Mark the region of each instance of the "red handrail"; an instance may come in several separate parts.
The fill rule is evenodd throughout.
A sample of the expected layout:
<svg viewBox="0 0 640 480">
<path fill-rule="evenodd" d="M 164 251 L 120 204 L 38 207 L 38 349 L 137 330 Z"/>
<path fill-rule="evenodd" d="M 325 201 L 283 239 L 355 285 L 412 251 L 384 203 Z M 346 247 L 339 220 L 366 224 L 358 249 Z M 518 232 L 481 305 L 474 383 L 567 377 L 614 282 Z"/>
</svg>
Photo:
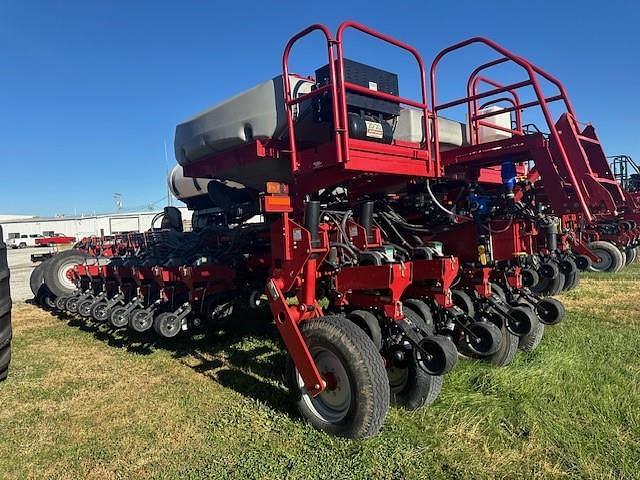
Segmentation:
<svg viewBox="0 0 640 480">
<path fill-rule="evenodd" d="M 283 86 L 285 98 L 285 106 L 287 114 L 287 122 L 289 134 L 290 154 L 290 163 L 292 174 L 296 174 L 299 169 L 299 164 L 297 158 L 297 148 L 295 134 L 293 114 L 293 106 L 301 101 L 318 95 L 330 89 L 331 94 L 333 113 L 333 122 L 336 135 L 340 136 L 344 130 L 341 123 L 338 115 L 337 88 L 335 66 L 335 59 L 333 46 L 335 43 L 328 28 L 322 24 L 313 24 L 295 35 L 289 40 L 285 47 L 282 60 L 283 72 Z M 327 49 L 329 61 L 329 83 L 324 89 L 320 88 L 297 99 L 292 99 L 289 78 L 289 72 L 288 63 L 291 50 L 294 44 L 300 39 L 315 31 L 320 31 L 324 34 L 327 44 Z M 342 163 L 343 159 L 339 141 L 336 141 L 336 160 Z"/>
<path fill-rule="evenodd" d="M 423 60 L 418 51 L 411 46 L 359 23 L 351 21 L 342 23 L 338 28 L 335 41 L 327 27 L 321 24 L 314 24 L 294 35 L 286 44 L 282 59 L 283 75 L 283 85 L 289 134 L 290 158 L 291 171 L 295 175 L 300 169 L 293 114 L 293 106 L 327 92 L 331 95 L 333 122 L 336 141 L 335 149 L 336 161 L 340 163 L 349 161 L 349 148 L 348 119 L 346 95 L 347 91 L 355 92 L 375 98 L 411 106 L 422 110 L 423 124 L 425 135 L 425 145 L 421 148 L 430 153 L 430 139 L 428 126 L 429 116 L 426 82 L 426 72 Z M 404 50 L 412 54 L 418 64 L 420 76 L 422 101 L 416 101 L 387 93 L 368 89 L 360 85 L 345 81 L 344 74 L 343 39 L 344 32 L 350 28 L 354 29 Z M 297 41 L 315 31 L 319 31 L 323 33 L 327 43 L 327 50 L 329 61 L 329 83 L 296 98 L 292 98 L 291 87 L 289 83 L 289 59 L 292 48 Z M 438 163 L 436 172 L 440 169 Z"/>
<path fill-rule="evenodd" d="M 434 131 L 433 138 L 436 163 L 440 163 L 441 154 L 439 144 L 438 121 L 437 112 L 450 107 L 467 103 L 469 112 L 471 113 L 470 102 L 483 98 L 531 85 L 538 101 L 529 106 L 539 105 L 549 127 L 550 135 L 557 147 L 562 162 L 575 190 L 578 202 L 587 221 L 592 221 L 593 217 L 571 165 L 548 107 L 548 102 L 563 99 L 567 110 L 573 117 L 573 108 L 569 100 L 563 85 L 553 76 L 494 42 L 484 37 L 474 37 L 443 49 L 435 58 L 430 69 L 430 85 L 434 122 Z M 496 51 L 504 57 L 487 63 L 477 68 L 472 72 L 468 85 L 479 72 L 487 68 L 509 61 L 514 62 L 527 72 L 528 80 L 485 92 L 471 95 L 468 89 L 467 97 L 440 105 L 437 102 L 436 84 L 437 68 L 443 57 L 452 52 L 477 43 L 483 44 Z M 556 86 L 560 92 L 557 96 L 548 98 L 544 95 L 538 81 L 537 75 L 541 76 Z"/>
<path fill-rule="evenodd" d="M 423 127 L 425 134 L 425 150 L 430 153 L 430 138 L 428 126 L 429 111 L 428 111 L 426 81 L 426 71 L 423 60 L 419 52 L 412 46 L 357 22 L 351 21 L 345 21 L 339 26 L 336 34 L 338 65 L 338 80 L 340 84 L 339 92 L 340 98 L 340 110 L 342 125 L 348 125 L 348 119 L 346 99 L 346 91 L 351 90 L 362 94 L 411 106 L 422 110 Z M 350 28 L 354 29 L 406 51 L 413 55 L 419 67 L 422 102 L 418 102 L 397 96 L 368 89 L 345 81 L 344 76 L 343 36 L 345 31 Z M 345 161 L 348 161 L 348 132 L 346 128 L 342 137 Z M 440 165 L 436 161 L 436 171 L 440 171 Z"/>
</svg>

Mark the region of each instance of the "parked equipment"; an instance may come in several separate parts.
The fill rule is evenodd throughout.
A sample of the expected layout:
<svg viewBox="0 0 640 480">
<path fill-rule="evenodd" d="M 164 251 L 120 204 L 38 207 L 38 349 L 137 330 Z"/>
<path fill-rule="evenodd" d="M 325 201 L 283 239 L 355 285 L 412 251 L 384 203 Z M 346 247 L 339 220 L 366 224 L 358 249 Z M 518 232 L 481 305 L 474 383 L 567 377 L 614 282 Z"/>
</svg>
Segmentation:
<svg viewBox="0 0 640 480">
<path fill-rule="evenodd" d="M 373 435 L 382 427 L 390 403 L 413 409 L 435 402 L 446 374 L 454 368 L 459 356 L 483 359 L 499 366 L 509 365 L 518 351 L 531 352 L 540 343 L 545 327 L 558 324 L 564 317 L 564 305 L 551 296 L 577 286 L 581 269 L 613 270 L 639 243 L 634 200 L 618 190 L 591 126 L 580 131 L 563 85 L 541 69 L 487 39 L 475 38 L 443 50 L 431 66 L 430 104 L 423 59 L 413 47 L 355 22 L 344 22 L 335 35 L 318 23 L 296 34 L 284 47 L 283 74 L 210 108 L 177 126 L 175 140 L 176 166 L 168 177 L 169 188 L 194 211 L 191 231 L 183 232 L 179 210 L 168 206 L 149 233 L 82 239 L 75 247 L 44 262 L 31 278 L 35 296 L 50 307 L 109 327 L 168 340 L 230 315 L 234 306 L 269 307 L 289 355 L 286 378 L 300 414 L 315 427 L 333 434 L 359 439 Z M 344 58 L 344 32 L 359 33 L 408 53 L 415 63 L 421 98 L 402 98 L 397 74 Z M 446 54 L 477 42 L 501 54 L 501 58 L 471 70 L 465 97 L 444 103 L 437 102 L 437 67 Z M 327 55 L 312 77 L 292 74 L 288 58 L 300 39 L 312 33 L 325 38 Z M 524 81 L 506 86 L 486 76 L 484 70 L 510 61 L 526 73 Z M 539 106 L 549 135 L 524 125 L 522 111 Z M 553 123 L 546 104 L 562 99 L 568 113 Z M 444 118 L 441 112 L 456 106 L 467 107 L 466 123 Z M 545 97 L 538 85 L 539 75 L 558 87 L 559 94 Z M 516 90 L 532 86 L 536 100 L 522 102 Z"/>
</svg>

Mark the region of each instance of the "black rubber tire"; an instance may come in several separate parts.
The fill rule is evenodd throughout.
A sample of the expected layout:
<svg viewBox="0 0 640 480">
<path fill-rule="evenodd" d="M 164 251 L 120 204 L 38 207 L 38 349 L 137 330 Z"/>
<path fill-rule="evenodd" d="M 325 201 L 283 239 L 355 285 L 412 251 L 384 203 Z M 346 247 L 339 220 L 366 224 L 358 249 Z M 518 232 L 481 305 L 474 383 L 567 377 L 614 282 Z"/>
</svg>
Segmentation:
<svg viewBox="0 0 640 480">
<path fill-rule="evenodd" d="M 96 321 L 100 323 L 106 322 L 109 318 L 110 314 L 110 310 L 107 306 L 107 301 L 103 300 L 92 305 L 90 311 L 90 316 Z"/>
<path fill-rule="evenodd" d="M 566 276 L 574 273 L 578 270 L 576 265 L 573 259 L 566 257 L 558 261 L 559 268 L 560 272 Z"/>
<path fill-rule="evenodd" d="M 517 305 L 509 309 L 509 315 L 514 318 L 516 324 L 512 321 L 510 326 L 508 321 L 505 322 L 508 331 L 519 338 L 528 334 L 532 331 L 539 322 L 535 313 L 531 307 L 527 305 Z"/>
<path fill-rule="evenodd" d="M 558 273 L 555 277 L 551 278 L 542 278 L 536 287 L 531 289 L 532 292 L 543 296 L 551 296 L 556 295 L 561 292 L 563 288 L 565 283 L 565 279 L 564 274 Z"/>
<path fill-rule="evenodd" d="M 637 260 L 638 256 L 638 251 L 636 246 L 635 248 L 627 249 L 625 252 L 625 266 L 631 265 L 632 264 Z"/>
<path fill-rule="evenodd" d="M 67 282 L 62 282 L 60 278 L 63 274 L 60 270 L 67 270 L 71 265 L 82 263 L 88 257 L 88 253 L 78 250 L 67 250 L 56 255 L 49 260 L 49 265 L 44 274 L 44 283 L 52 294 L 57 297 L 71 294 L 75 291 L 76 287 Z"/>
<path fill-rule="evenodd" d="M 482 341 L 476 344 L 476 340 L 472 340 L 465 332 L 462 342 L 459 347 L 462 354 L 474 357 L 487 358 L 498 351 L 502 342 L 502 334 L 501 329 L 491 322 L 485 321 L 475 321 L 466 327 Z"/>
<path fill-rule="evenodd" d="M 167 339 L 175 338 L 181 331 L 181 322 L 175 314 L 171 312 L 163 312 L 157 315 L 153 321 L 153 327 L 156 333 L 161 337 Z"/>
<path fill-rule="evenodd" d="M 131 312 L 129 317 L 128 326 L 134 331 L 138 333 L 142 333 L 147 331 L 152 328 L 153 324 L 153 314 L 144 310 L 138 309 Z"/>
<path fill-rule="evenodd" d="M 129 314 L 125 306 L 117 306 L 111 309 L 108 321 L 109 325 L 116 329 L 123 328 L 127 326 L 129 321 Z"/>
<path fill-rule="evenodd" d="M 300 330 L 312 354 L 316 350 L 327 352 L 338 360 L 352 386 L 348 409 L 343 417 L 334 421 L 328 421 L 320 417 L 313 405 L 314 401 L 321 402 L 324 392 L 312 400 L 298 380 L 297 372 L 290 359 L 288 363 L 287 377 L 290 393 L 302 417 L 308 421 L 315 428 L 330 434 L 355 439 L 367 438 L 376 434 L 382 426 L 388 410 L 390 401 L 389 383 L 382 358 L 376 347 L 369 337 L 351 321 L 341 316 L 326 316 L 306 321 L 300 324 Z"/>
<path fill-rule="evenodd" d="M 625 259 L 622 252 L 612 243 L 605 241 L 595 241 L 588 244 L 588 246 L 593 252 L 593 253 L 602 258 L 606 262 L 603 264 L 593 263 L 588 270 L 595 272 L 601 272 L 605 271 L 611 273 L 615 273 L 621 270 L 625 264 Z"/>
<path fill-rule="evenodd" d="M 387 371 L 390 382 L 390 400 L 392 405 L 400 406 L 409 410 L 414 410 L 433 403 L 441 391 L 443 382 L 443 376 L 430 375 L 422 368 L 418 366 L 414 355 L 411 355 L 406 369 L 395 369 L 389 364 Z M 405 305 L 403 312 L 410 322 L 422 329 L 427 330 L 428 326 L 420 316 Z M 394 374 L 398 374 L 399 381 L 394 384 L 391 380 Z M 454 347 L 454 359 L 456 354 Z"/>
<path fill-rule="evenodd" d="M 493 283 L 490 284 L 491 292 L 500 298 L 503 302 L 507 303 L 507 296 L 505 291 L 500 285 Z"/>
<path fill-rule="evenodd" d="M 551 279 L 556 277 L 558 273 L 560 273 L 559 267 L 557 263 L 553 261 L 545 260 L 539 265 L 538 270 L 541 282 L 544 279 Z"/>
<path fill-rule="evenodd" d="M 403 305 L 410 309 L 419 315 L 424 322 L 424 325 L 429 333 L 433 335 L 434 325 L 433 318 L 431 310 L 427 304 L 423 301 L 418 299 L 410 298 L 403 301 Z"/>
<path fill-rule="evenodd" d="M 34 301 L 41 306 L 45 308 L 55 309 L 55 303 L 56 297 L 52 294 L 44 283 L 44 275 L 48 266 L 49 259 L 39 264 L 32 272 L 30 279 L 30 288 L 34 296 Z"/>
<path fill-rule="evenodd" d="M 536 313 L 541 322 L 548 325 L 555 325 L 561 322 L 565 315 L 565 308 L 561 301 L 553 298 L 545 298 L 536 305 Z"/>
<path fill-rule="evenodd" d="M 471 298 L 467 293 L 462 290 L 454 289 L 451 290 L 452 296 L 452 301 L 455 305 L 461 309 L 471 318 L 475 318 L 475 308 L 473 302 Z"/>
<path fill-rule="evenodd" d="M 580 270 L 575 270 L 577 271 L 570 275 L 565 275 L 565 280 L 563 288 L 564 291 L 569 291 L 575 289 L 580 283 L 580 274 L 581 274 Z"/>
<path fill-rule="evenodd" d="M 544 333 L 544 329 L 545 325 L 538 321 L 536 325 L 529 334 L 519 338 L 518 348 L 525 352 L 531 352 L 535 350 L 540 343 L 543 337 Z"/>
<path fill-rule="evenodd" d="M 11 345 L 12 335 L 11 314 L 12 302 L 10 292 L 10 274 L 7 261 L 6 245 L 3 240 L 2 228 L 0 225 L 0 381 L 4 380 L 8 377 L 8 373 L 11 360 Z"/>
<path fill-rule="evenodd" d="M 540 276 L 538 272 L 532 268 L 524 268 L 521 272 L 523 286 L 529 288 L 534 288 L 540 281 Z"/>
<path fill-rule="evenodd" d="M 504 325 L 501 329 L 502 335 L 502 339 L 500 342 L 498 350 L 493 354 L 484 358 L 494 365 L 502 367 L 511 364 L 518 350 L 519 337 L 510 333 Z"/>
<path fill-rule="evenodd" d="M 356 310 L 351 312 L 350 312 L 347 318 L 352 321 L 367 334 L 379 350 L 382 350 L 382 332 L 377 317 L 372 312 L 364 310 Z"/>
<path fill-rule="evenodd" d="M 584 255 L 577 255 L 574 260 L 578 269 L 581 271 L 590 271 L 590 269 L 592 262 L 590 258 Z"/>
<path fill-rule="evenodd" d="M 37 298 L 39 293 L 40 288 L 44 282 L 44 267 L 46 262 L 41 262 L 43 263 L 38 264 L 31 273 L 30 278 L 30 288 L 34 297 Z"/>
</svg>

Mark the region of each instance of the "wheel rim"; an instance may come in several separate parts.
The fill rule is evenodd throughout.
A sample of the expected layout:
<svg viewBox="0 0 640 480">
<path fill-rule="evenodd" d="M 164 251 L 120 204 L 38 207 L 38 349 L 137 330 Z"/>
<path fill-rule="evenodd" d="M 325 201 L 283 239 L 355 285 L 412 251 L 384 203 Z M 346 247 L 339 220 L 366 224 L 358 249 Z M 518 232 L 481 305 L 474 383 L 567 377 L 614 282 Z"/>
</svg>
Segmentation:
<svg viewBox="0 0 640 480">
<path fill-rule="evenodd" d="M 146 312 L 137 312 L 134 316 L 132 322 L 134 329 L 140 332 L 146 331 L 150 328 L 152 324 L 151 319 L 152 318 L 150 314 Z"/>
<path fill-rule="evenodd" d="M 172 337 L 176 335 L 180 330 L 180 321 L 176 315 L 168 315 L 162 319 L 160 325 L 160 329 L 163 335 L 167 337 Z"/>
<path fill-rule="evenodd" d="M 126 311 L 122 306 L 112 312 L 111 319 L 111 323 L 113 326 L 118 328 L 126 326 L 127 322 L 127 318 Z"/>
<path fill-rule="evenodd" d="M 57 309 L 61 311 L 64 310 L 66 304 L 67 298 L 65 297 L 58 297 L 55 302 L 55 306 Z"/>
<path fill-rule="evenodd" d="M 320 372 L 327 382 L 327 388 L 315 397 L 309 395 L 304 387 L 304 382 L 300 374 L 296 372 L 298 386 L 303 393 L 303 400 L 311 412 L 321 420 L 327 423 L 337 423 L 344 419 L 348 413 L 351 406 L 352 396 L 352 389 L 348 374 L 342 363 L 336 354 L 326 348 L 318 346 L 311 349 L 311 353 Z"/>
<path fill-rule="evenodd" d="M 63 287 L 72 291 L 72 290 L 76 289 L 76 285 L 73 282 L 69 276 L 69 273 L 78 262 L 74 259 L 70 259 L 61 265 L 57 272 L 57 276 L 60 283 Z"/>
<path fill-rule="evenodd" d="M 72 313 L 76 313 L 77 312 L 78 300 L 77 298 L 72 298 L 66 301 L 66 309 Z"/>
<path fill-rule="evenodd" d="M 107 315 L 106 316 L 107 310 L 107 306 L 103 304 L 101 304 L 95 308 L 94 315 L 95 319 L 99 321 L 103 321 L 106 319 Z"/>
<path fill-rule="evenodd" d="M 78 313 L 83 316 L 89 316 L 90 312 L 90 302 L 82 302 L 78 307 Z"/>
<path fill-rule="evenodd" d="M 600 262 L 592 264 L 592 268 L 598 271 L 605 271 L 609 269 L 612 265 L 614 260 L 611 254 L 605 250 L 601 249 L 596 249 L 592 252 L 600 258 Z"/>
</svg>

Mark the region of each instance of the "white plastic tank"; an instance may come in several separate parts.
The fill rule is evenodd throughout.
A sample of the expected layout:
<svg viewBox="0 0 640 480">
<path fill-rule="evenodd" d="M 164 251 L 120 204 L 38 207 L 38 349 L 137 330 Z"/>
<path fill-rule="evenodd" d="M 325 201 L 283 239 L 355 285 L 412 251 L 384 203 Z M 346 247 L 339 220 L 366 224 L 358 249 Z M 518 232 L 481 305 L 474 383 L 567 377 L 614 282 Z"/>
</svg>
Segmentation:
<svg viewBox="0 0 640 480">
<path fill-rule="evenodd" d="M 197 178 L 185 177 L 182 166 L 178 165 L 175 165 L 168 176 L 167 180 L 170 191 L 178 200 L 184 201 L 188 199 L 207 194 L 207 186 L 211 179 L 203 178 Z"/>
<path fill-rule="evenodd" d="M 503 128 L 512 129 L 511 112 L 503 112 L 503 108 L 498 106 L 489 106 L 478 110 L 479 115 L 489 114 L 494 112 L 496 113 L 482 119 L 480 119 L 483 121 Z M 479 138 L 479 143 L 485 143 L 502 140 L 513 137 L 510 132 L 506 132 L 496 128 L 480 125 L 478 130 Z M 472 138 L 469 133 L 469 138 Z"/>
</svg>

